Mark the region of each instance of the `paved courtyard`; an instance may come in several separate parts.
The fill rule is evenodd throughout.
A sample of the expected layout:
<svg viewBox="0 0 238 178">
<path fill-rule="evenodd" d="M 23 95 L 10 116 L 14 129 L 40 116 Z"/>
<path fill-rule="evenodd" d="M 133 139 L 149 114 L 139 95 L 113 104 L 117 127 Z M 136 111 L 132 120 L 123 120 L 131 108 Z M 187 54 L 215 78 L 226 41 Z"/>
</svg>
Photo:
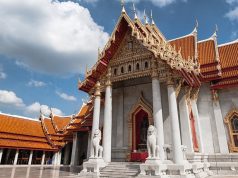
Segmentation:
<svg viewBox="0 0 238 178">
<path fill-rule="evenodd" d="M 61 169 L 52 167 L 44 167 L 46 168 L 38 167 L 17 167 L 13 168 L 7 167 L 0 167 L 0 178 L 75 178 L 79 177 L 75 174 L 68 171 L 65 171 Z M 238 178 L 238 174 L 237 176 L 213 176 L 209 178 Z"/>
</svg>

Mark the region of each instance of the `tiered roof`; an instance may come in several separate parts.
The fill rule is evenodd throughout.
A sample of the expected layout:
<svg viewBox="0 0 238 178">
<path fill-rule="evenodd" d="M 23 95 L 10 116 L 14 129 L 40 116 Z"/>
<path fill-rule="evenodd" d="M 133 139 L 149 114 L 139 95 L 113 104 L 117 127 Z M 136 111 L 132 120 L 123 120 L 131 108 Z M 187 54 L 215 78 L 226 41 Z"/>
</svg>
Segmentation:
<svg viewBox="0 0 238 178">
<path fill-rule="evenodd" d="M 0 147 L 9 148 L 31 149 L 36 150 L 42 149 L 47 150 L 55 150 L 55 148 L 50 145 L 44 133 L 42 128 L 41 123 L 39 120 L 35 120 L 18 116 L 14 116 L 0 113 L 0 118 L 1 119 L 0 126 Z"/>
<path fill-rule="evenodd" d="M 123 11 L 114 30 L 110 38 L 102 52 L 99 55 L 98 60 L 91 70 L 86 73 L 85 81 L 79 83 L 79 89 L 86 92 L 90 92 L 93 88 L 98 80 L 100 76 L 104 74 L 108 66 L 109 62 L 113 57 L 122 41 L 128 31 L 131 31 L 131 35 L 139 41 L 140 41 L 142 45 L 150 51 L 155 57 L 157 59 L 159 58 L 164 61 L 173 69 L 178 71 L 183 77 L 189 86 L 200 87 L 200 82 L 198 77 L 199 73 L 199 67 L 196 59 L 192 58 L 193 49 L 187 51 L 187 48 L 181 51 L 177 49 L 181 48 L 179 47 L 177 48 L 176 44 L 180 44 L 179 42 L 185 39 L 180 39 L 179 41 L 175 41 L 174 44 L 169 43 L 154 23 L 150 25 L 149 23 L 143 24 L 137 17 L 133 20 L 129 17 L 125 11 Z M 195 45 L 196 44 L 192 36 L 184 40 L 188 43 L 187 47 L 190 47 L 190 44 Z"/>
<path fill-rule="evenodd" d="M 0 113 L 0 148 L 9 148 L 35 150 L 56 151 L 64 146 L 68 142 L 72 142 L 72 133 L 76 131 L 89 131 L 91 127 L 92 123 L 92 101 L 90 101 L 86 104 L 83 104 L 81 109 L 76 115 L 66 116 L 60 116 L 52 114 L 48 117 L 41 115 L 39 120 L 35 119 L 28 118 L 20 116 L 11 115 Z"/>
<path fill-rule="evenodd" d="M 174 68 L 168 61 L 182 63 L 182 66 L 175 68 L 183 77 L 188 85 L 195 87 L 199 87 L 202 82 L 211 82 L 211 89 L 220 89 L 232 86 L 238 86 L 238 57 L 238 40 L 233 42 L 220 45 L 217 44 L 217 28 L 213 35 L 209 38 L 201 41 L 197 41 L 197 36 L 198 24 L 190 34 L 171 40 L 167 40 L 156 26 L 153 20 L 150 25 L 146 20 L 145 24 L 142 24 L 135 13 L 135 19 L 133 20 L 127 15 L 125 10 L 123 10 L 116 26 L 109 40 L 101 54 L 99 55 L 97 63 L 86 74 L 85 80 L 83 82 L 79 82 L 79 89 L 86 92 L 90 93 L 96 82 L 99 78 L 106 70 L 109 62 L 112 58 L 128 30 L 131 29 L 132 33 L 131 35 L 141 42 L 145 47 L 155 55 L 168 63 L 173 70 Z M 164 52 L 158 49 L 163 47 L 164 45 L 165 51 L 172 51 L 169 57 L 172 60 L 168 60 L 159 55 Z M 180 60 L 179 60 L 173 56 L 179 56 Z M 190 65 L 189 69 L 185 67 Z"/>
</svg>

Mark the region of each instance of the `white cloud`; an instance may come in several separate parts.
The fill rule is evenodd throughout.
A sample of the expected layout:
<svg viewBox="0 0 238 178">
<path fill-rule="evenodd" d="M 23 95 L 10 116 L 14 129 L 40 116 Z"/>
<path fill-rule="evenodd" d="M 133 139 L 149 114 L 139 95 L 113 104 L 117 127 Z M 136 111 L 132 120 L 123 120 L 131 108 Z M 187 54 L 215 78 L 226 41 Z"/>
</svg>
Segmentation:
<svg viewBox="0 0 238 178">
<path fill-rule="evenodd" d="M 34 80 L 30 80 L 27 84 L 28 86 L 35 87 L 41 87 L 46 86 L 46 83 L 45 83 L 41 81 Z"/>
<path fill-rule="evenodd" d="M 3 105 L 11 106 L 20 107 L 24 107 L 25 105 L 22 99 L 18 97 L 17 96 L 13 91 L 1 90 L 0 91 L 0 104 Z"/>
<path fill-rule="evenodd" d="M 7 76 L 6 73 L 5 73 L 1 71 L 0 72 L 0 79 L 6 79 Z"/>
<path fill-rule="evenodd" d="M 225 16 L 231 20 L 232 21 L 238 21 L 238 6 L 234 9 L 229 11 Z"/>
<path fill-rule="evenodd" d="M 103 47 L 109 36 L 100 25 L 94 22 L 88 9 L 81 6 L 77 3 L 71 2 L 72 1 L 63 2 L 48 0 L 10 0 L 0 0 L 0 22 L 1 26 L 0 31 L 0 53 L 7 56 L 17 59 L 18 63 L 28 68 L 42 72 L 55 73 L 73 73 L 83 71 L 86 62 L 90 65 L 95 64 L 97 57 L 97 51 L 98 47 Z M 87 0 L 85 1 L 92 2 L 96 0 Z"/>
<path fill-rule="evenodd" d="M 39 116 L 40 112 L 41 111 L 44 115 L 49 116 L 49 115 L 51 112 L 50 108 L 48 108 L 50 107 L 46 105 L 42 105 L 38 102 L 34 102 L 36 103 L 33 103 L 30 105 L 26 107 L 25 112 L 25 113 L 35 117 Z M 51 108 L 53 113 L 59 115 L 63 115 L 63 113 L 60 109 L 56 108 Z"/>
<path fill-rule="evenodd" d="M 238 0 L 226 0 L 227 3 L 230 4 L 238 3 Z"/>
<path fill-rule="evenodd" d="M 57 92 L 55 93 L 63 99 L 69 101 L 76 101 L 77 100 L 75 96 L 71 96 L 65 93 Z"/>
<path fill-rule="evenodd" d="M 1 90 L 0 91 L 0 106 L 12 107 L 20 110 L 24 112 L 27 116 L 35 118 L 35 117 L 39 117 L 40 111 L 41 110 L 44 115 L 48 116 L 50 113 L 51 112 L 49 106 L 41 104 L 38 102 L 32 103 L 32 104 L 28 106 L 24 103 L 23 99 L 17 96 L 13 91 Z M 56 108 L 51 108 L 53 113 L 59 115 L 64 115 L 64 114 L 60 109 Z"/>
</svg>

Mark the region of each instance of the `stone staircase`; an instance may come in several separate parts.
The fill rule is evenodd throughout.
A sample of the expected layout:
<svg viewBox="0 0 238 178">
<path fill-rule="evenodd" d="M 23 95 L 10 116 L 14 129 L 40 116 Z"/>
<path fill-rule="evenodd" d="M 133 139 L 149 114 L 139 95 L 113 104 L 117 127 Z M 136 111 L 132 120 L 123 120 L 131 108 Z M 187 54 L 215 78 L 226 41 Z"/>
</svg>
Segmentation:
<svg viewBox="0 0 238 178">
<path fill-rule="evenodd" d="M 104 168 L 100 170 L 100 178 L 129 178 L 137 176 L 139 172 L 139 163 L 121 162 L 111 162 Z"/>
</svg>

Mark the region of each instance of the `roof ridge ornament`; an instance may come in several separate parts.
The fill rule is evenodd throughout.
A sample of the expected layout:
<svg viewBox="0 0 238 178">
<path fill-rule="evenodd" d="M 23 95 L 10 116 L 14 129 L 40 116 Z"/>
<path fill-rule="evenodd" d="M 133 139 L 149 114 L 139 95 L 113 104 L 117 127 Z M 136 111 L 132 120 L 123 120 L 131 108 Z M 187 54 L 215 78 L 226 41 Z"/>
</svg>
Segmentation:
<svg viewBox="0 0 238 178">
<path fill-rule="evenodd" d="M 134 20 L 137 20 L 138 18 L 136 10 L 135 3 L 133 1 L 133 8 L 134 16 Z"/>
<path fill-rule="evenodd" d="M 213 35 L 211 36 L 214 38 L 218 37 L 217 36 L 218 29 L 218 25 L 216 23 L 215 25 L 215 31 Z"/>
<path fill-rule="evenodd" d="M 153 13 L 151 9 L 151 25 L 155 25 L 155 23 L 153 19 Z"/>
<path fill-rule="evenodd" d="M 50 106 L 50 113 L 49 117 L 53 118 L 54 115 L 53 112 L 52 108 Z"/>
<path fill-rule="evenodd" d="M 126 13 L 125 7 L 124 6 L 125 4 L 125 0 L 121 0 L 122 11 L 121 11 L 123 14 Z"/>
<path fill-rule="evenodd" d="M 193 34 L 197 33 L 199 24 L 197 18 L 195 21 L 195 27 L 193 31 L 192 30 L 192 34 Z"/>
<path fill-rule="evenodd" d="M 147 19 L 146 10 L 144 8 L 144 20 L 146 26 L 148 23 Z"/>
</svg>

